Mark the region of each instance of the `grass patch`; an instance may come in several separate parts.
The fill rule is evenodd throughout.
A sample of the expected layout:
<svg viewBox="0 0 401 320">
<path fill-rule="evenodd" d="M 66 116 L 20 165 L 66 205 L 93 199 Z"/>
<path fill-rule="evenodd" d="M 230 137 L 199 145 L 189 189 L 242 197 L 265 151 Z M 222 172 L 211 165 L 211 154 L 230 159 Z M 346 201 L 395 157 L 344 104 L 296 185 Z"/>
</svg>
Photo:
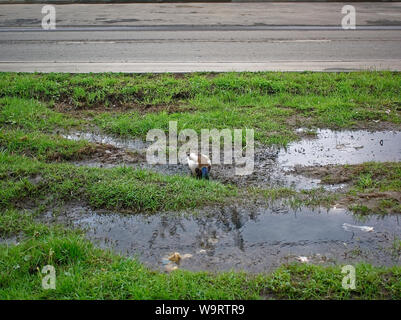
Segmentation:
<svg viewBox="0 0 401 320">
<path fill-rule="evenodd" d="M 395 162 L 380 163 L 374 162 L 369 162 L 356 165 L 333 165 L 321 167 L 312 167 L 298 168 L 297 172 L 310 177 L 321 179 L 323 183 L 329 184 L 348 183 L 350 188 L 334 192 L 325 190 L 324 188 L 316 188 L 309 190 L 296 191 L 291 189 L 285 188 L 270 189 L 250 188 L 250 194 L 263 197 L 268 200 L 283 199 L 285 203 L 293 207 L 306 206 L 323 206 L 328 208 L 334 205 L 338 206 L 347 207 L 355 213 L 365 215 L 374 213 L 378 214 L 395 213 L 401 213 L 401 163 Z"/>
<path fill-rule="evenodd" d="M 296 135 L 284 125 L 277 122 L 262 114 L 257 114 L 250 110 L 241 112 L 231 108 L 218 109 L 199 112 L 193 112 L 169 113 L 165 112 L 142 114 L 135 112 L 118 114 L 104 113 L 97 115 L 94 119 L 94 123 L 107 132 L 123 136 L 132 136 L 145 138 L 147 133 L 150 129 L 157 128 L 168 132 L 169 126 L 169 121 L 177 121 L 178 131 L 186 129 L 194 129 L 199 135 L 202 129 L 216 129 L 221 130 L 226 128 L 239 129 L 255 129 L 255 139 L 269 145 L 275 144 L 280 145 L 285 145 L 292 140 L 296 139 Z"/>
<path fill-rule="evenodd" d="M 96 149 L 94 145 L 84 140 L 78 141 L 72 141 L 56 135 L 50 135 L 39 132 L 27 132 L 17 129 L 12 130 L 5 130 L 0 132 L 0 148 L 4 151 L 14 154 L 24 155 L 46 161 L 77 160 L 94 153 Z"/>
<path fill-rule="evenodd" d="M 305 206 L 312 207 L 317 207 L 322 206 L 328 208 L 335 204 L 337 200 L 341 198 L 340 194 L 327 191 L 323 188 L 316 188 L 308 190 L 303 190 L 297 191 L 293 189 L 285 187 L 279 188 L 264 189 L 262 188 L 252 187 L 247 189 L 247 196 L 251 195 L 257 198 L 267 200 L 268 202 L 280 200 L 282 204 L 287 205 L 293 208 L 297 208 Z"/>
<path fill-rule="evenodd" d="M 328 208 L 332 207 L 335 203 L 341 196 L 337 193 L 329 192 L 322 188 L 317 188 L 309 190 L 301 190 L 297 195 L 297 196 L 292 199 L 288 202 L 294 207 L 305 206 L 313 206 L 311 207 L 322 206 Z"/>
<path fill-rule="evenodd" d="M 400 212 L 401 168 L 399 163 L 373 163 L 341 167 L 342 182 L 351 182 L 352 187 L 347 194 L 332 193 L 319 189 L 297 192 L 289 188 L 267 189 L 250 188 L 242 192 L 232 186 L 180 176 L 167 176 L 149 171 L 122 167 L 110 169 L 78 167 L 64 163 L 48 163 L 60 160 L 78 160 L 94 151 L 94 145 L 84 142 L 69 141 L 57 135 L 58 130 L 69 130 L 80 125 L 95 125 L 107 132 L 128 137 L 145 137 L 148 130 L 156 128 L 167 130 L 169 121 L 178 121 L 178 129 L 194 129 L 255 128 L 255 139 L 268 145 L 284 145 L 297 138 L 294 128 L 309 127 L 305 134 L 313 135 L 316 127 L 338 128 L 367 127 L 376 120 L 395 126 L 401 125 L 401 73 L 380 72 L 330 73 L 272 73 L 230 73 L 218 74 L 198 73 L 185 75 L 71 74 L 44 74 L 0 73 L 0 230 L 0 237 L 22 234 L 23 239 L 19 245 L 0 244 L 0 299 L 257 299 L 261 298 L 302 299 L 401 299 L 400 267 L 378 268 L 365 264 L 356 265 L 357 290 L 344 290 L 341 286 L 342 275 L 340 266 L 326 267 L 303 264 L 284 265 L 272 273 L 255 275 L 232 272 L 217 273 L 177 271 L 167 274 L 152 271 L 136 260 L 126 258 L 96 248 L 79 233 L 56 225 L 47 225 L 36 222 L 32 213 L 17 211 L 12 208 L 54 206 L 73 201 L 83 202 L 95 208 L 143 213 L 193 208 L 209 204 L 222 203 L 250 195 L 269 200 L 284 200 L 293 205 L 329 205 L 347 198 L 346 204 L 359 213 L 384 212 Z M 57 290 L 41 289 L 41 268 L 47 264 L 55 265 L 57 275 Z M 64 106 L 79 113 L 75 119 L 59 111 Z M 322 177 L 327 183 L 336 178 L 336 173 Z M 82 120 L 78 117 L 84 109 L 91 119 Z M 399 255 L 401 245 L 395 241 L 392 250 Z"/>
<path fill-rule="evenodd" d="M 95 123 L 106 131 L 122 135 L 143 137 L 150 128 L 167 129 L 168 121 L 178 120 L 179 129 L 190 128 L 198 131 L 202 128 L 255 128 L 255 139 L 269 145 L 274 144 L 284 145 L 297 138 L 292 129 L 300 126 L 307 127 L 349 128 L 356 125 L 369 127 L 373 119 L 396 125 L 401 124 L 401 73 L 381 72 L 330 73 L 293 73 L 263 72 L 261 73 L 233 73 L 213 74 L 195 73 L 182 76 L 167 74 L 156 75 L 144 74 L 140 75 L 112 74 L 42 74 L 4 73 L 0 74 L 0 97 L 12 97 L 20 99 L 34 99 L 54 105 L 55 103 L 69 105 L 81 109 L 88 109 L 102 107 L 106 110 L 131 109 L 131 111 L 116 114 L 108 112 L 98 112 L 95 116 Z M 147 106 L 152 112 L 143 114 Z M 174 112 L 169 113 L 172 105 Z"/>
<path fill-rule="evenodd" d="M 397 162 L 368 162 L 356 165 L 339 165 L 320 167 L 304 168 L 302 172 L 308 176 L 321 178 L 322 182 L 330 184 L 347 183 L 350 185 L 349 191 L 336 194 L 336 200 L 341 204 L 349 207 L 354 213 L 363 214 L 378 213 L 382 214 L 389 213 L 401 213 L 401 163 Z M 320 201 L 321 197 L 316 198 Z"/>
<path fill-rule="evenodd" d="M 316 73 L 309 72 L 299 73 L 264 72 L 256 73 L 233 73 L 216 74 L 196 73 L 179 76 L 168 74 L 155 75 L 151 74 L 73 74 L 51 73 L 47 74 L 1 73 L 0 78 L 0 95 L 51 101 L 60 101 L 91 106 L 95 104 L 111 102 L 121 103 L 128 102 L 147 104 L 168 104 L 180 102 L 191 99 L 198 99 L 203 96 L 210 97 L 220 95 L 223 101 L 233 100 L 239 96 L 249 96 L 253 97 L 286 94 L 294 96 L 311 95 L 320 97 L 329 96 L 354 96 L 353 100 L 348 103 L 367 101 L 367 96 L 390 98 L 385 105 L 398 107 L 399 100 L 394 101 L 390 100 L 400 94 L 401 80 L 400 74 L 395 72 Z M 305 109 L 305 105 L 297 108 Z M 372 99 L 374 104 L 378 99 Z"/>
<path fill-rule="evenodd" d="M 216 202 L 224 202 L 228 198 L 235 195 L 236 191 L 231 187 L 215 182 L 194 179 L 190 177 L 176 176 L 168 176 L 144 170 L 136 170 L 126 167 L 119 167 L 110 169 L 79 167 L 67 164 L 48 164 L 25 157 L 13 156 L 3 152 L 0 156 L 0 206 L 7 207 L 14 205 L 22 200 L 29 201 L 43 201 L 51 203 L 74 201 L 85 201 L 95 208 L 124 209 L 131 212 L 185 209 Z"/>
<path fill-rule="evenodd" d="M 381 191 L 401 191 L 401 163 L 385 163 L 371 162 L 369 163 L 364 163 L 360 165 L 351 166 L 347 166 L 346 169 L 350 176 L 352 182 L 354 182 L 354 189 L 358 191 L 368 191 L 374 189 Z"/>
<path fill-rule="evenodd" d="M 358 205 L 350 205 L 349 208 L 352 211 L 356 214 L 361 215 L 366 215 L 372 213 L 372 208 L 371 210 L 368 206 L 360 204 L 356 204 Z"/>
<path fill-rule="evenodd" d="M 69 128 L 76 125 L 80 122 L 61 113 L 56 112 L 48 108 L 38 101 L 31 99 L 23 99 L 15 97 L 5 97 L 0 99 L 0 124 L 3 126 L 11 126 L 14 128 L 22 129 L 30 131 L 40 131 L 51 132 L 57 128 Z"/>
<path fill-rule="evenodd" d="M 225 272 L 216 274 L 205 272 L 192 272 L 177 270 L 168 274 L 152 271 L 136 260 L 122 257 L 96 248 L 84 238 L 79 232 L 67 230 L 56 225 L 46 225 L 35 222 L 31 214 L 9 210 L 0 212 L 0 236 L 18 232 L 24 234 L 24 239 L 17 245 L 0 244 L 0 299 L 267 299 L 400 299 L 401 285 L 400 279 L 401 267 L 385 268 L 378 268 L 363 264 L 356 265 L 356 290 L 343 290 L 341 267 L 326 267 L 300 264 L 284 265 L 272 273 L 254 275 L 245 273 Z M 56 272 L 56 290 L 43 290 L 41 285 L 42 277 L 40 270 L 47 264 L 54 265 Z"/>
<path fill-rule="evenodd" d="M 250 194 L 257 197 L 261 197 L 267 200 L 272 201 L 278 200 L 283 198 L 287 198 L 295 196 L 297 193 L 296 191 L 290 188 L 282 187 L 284 188 L 277 188 L 265 189 L 254 187 L 249 187 L 247 191 Z"/>
</svg>

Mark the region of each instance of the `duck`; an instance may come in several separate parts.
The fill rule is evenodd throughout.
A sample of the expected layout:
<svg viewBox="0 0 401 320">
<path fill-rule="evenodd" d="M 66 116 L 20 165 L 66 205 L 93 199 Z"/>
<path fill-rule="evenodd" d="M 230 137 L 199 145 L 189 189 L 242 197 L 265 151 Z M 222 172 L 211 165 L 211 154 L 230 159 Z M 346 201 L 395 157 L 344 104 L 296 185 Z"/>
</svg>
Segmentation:
<svg viewBox="0 0 401 320">
<path fill-rule="evenodd" d="M 190 169 L 193 175 L 198 179 L 204 179 L 209 180 L 209 175 L 211 168 L 211 162 L 208 156 L 205 155 L 200 153 L 198 154 L 194 153 L 190 153 L 187 157 L 187 162 Z"/>
</svg>

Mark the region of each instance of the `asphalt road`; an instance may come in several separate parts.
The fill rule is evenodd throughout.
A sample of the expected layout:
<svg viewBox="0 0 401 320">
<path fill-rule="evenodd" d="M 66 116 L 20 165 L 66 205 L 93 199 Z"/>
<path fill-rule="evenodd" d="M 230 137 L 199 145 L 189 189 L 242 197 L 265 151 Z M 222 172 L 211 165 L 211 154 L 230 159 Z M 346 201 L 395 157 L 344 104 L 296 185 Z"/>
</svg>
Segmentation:
<svg viewBox="0 0 401 320">
<path fill-rule="evenodd" d="M 202 4 L 190 4 L 60 5 L 56 5 L 57 19 L 57 30 L 44 32 L 40 27 L 41 16 L 41 5 L 0 5 L 0 71 L 27 71 L 102 72 L 106 71 L 125 72 L 179 72 L 202 71 L 258 71 L 269 70 L 300 71 L 304 70 L 321 71 L 372 69 L 401 70 L 401 3 L 375 3 L 355 4 L 357 15 L 357 30 L 342 30 L 340 26 L 342 17 L 341 10 L 343 3 L 254 3 Z"/>
</svg>

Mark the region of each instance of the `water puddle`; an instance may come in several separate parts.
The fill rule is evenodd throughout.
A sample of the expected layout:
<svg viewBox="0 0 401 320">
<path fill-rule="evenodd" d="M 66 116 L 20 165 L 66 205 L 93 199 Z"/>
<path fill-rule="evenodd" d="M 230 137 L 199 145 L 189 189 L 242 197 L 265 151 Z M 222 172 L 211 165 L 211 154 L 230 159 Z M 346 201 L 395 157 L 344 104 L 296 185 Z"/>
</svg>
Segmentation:
<svg viewBox="0 0 401 320">
<path fill-rule="evenodd" d="M 352 263 L 363 261 L 378 265 L 401 265 L 400 253 L 393 250 L 393 240 L 401 238 L 401 217 L 394 215 L 365 217 L 362 221 L 344 209 L 317 209 L 303 208 L 296 210 L 281 207 L 271 208 L 254 205 L 211 207 L 189 212 L 175 213 L 173 212 L 149 216 L 139 215 L 125 215 L 109 212 L 98 212 L 79 206 L 72 207 L 54 216 L 50 210 L 42 219 L 60 222 L 85 229 L 88 238 L 102 248 L 111 248 L 117 252 L 130 257 L 138 257 L 141 261 L 155 269 L 170 271 L 176 269 L 221 271 L 231 269 L 252 272 L 270 271 L 283 263 L 295 261 L 319 264 Z M 179 258 L 173 254 L 179 254 Z"/>
<path fill-rule="evenodd" d="M 110 248 L 117 252 L 130 257 L 138 257 L 141 261 L 155 269 L 170 271 L 177 269 L 218 271 L 231 269 L 252 272 L 270 271 L 286 262 L 298 261 L 302 263 L 327 264 L 345 263 L 350 264 L 362 261 L 375 265 L 388 266 L 401 264 L 400 252 L 394 249 L 394 241 L 401 238 L 401 222 L 398 215 L 371 216 L 361 219 L 344 209 L 334 208 L 329 210 L 308 208 L 292 209 L 278 205 L 267 208 L 263 205 L 251 204 L 215 206 L 194 211 L 168 212 L 149 216 L 141 215 L 124 215 L 119 213 L 96 211 L 80 206 L 72 206 L 57 214 L 50 211 L 43 216 L 43 220 L 66 223 L 72 226 L 85 229 L 88 238 L 102 248 Z M 255 185 L 261 187 L 290 186 L 296 189 L 308 189 L 320 186 L 320 180 L 298 175 L 292 171 L 297 167 L 323 166 L 333 164 L 356 164 L 371 161 L 401 161 L 401 132 L 384 131 L 380 132 L 318 130 L 315 137 L 292 143 L 285 149 L 256 148 L 254 173 L 247 176 L 235 176 L 234 165 L 213 165 L 211 173 L 212 179 L 241 186 Z M 145 152 L 148 144 L 140 140 L 114 138 L 110 136 L 86 133 L 72 133 L 64 137 L 75 140 L 84 139 L 93 142 L 112 145 L 123 150 Z M 122 164 L 138 168 L 144 168 L 167 174 L 189 175 L 189 170 L 185 164 L 173 165 L 149 165 L 144 159 L 133 163 Z M 122 163 L 104 163 L 91 159 L 75 163 L 79 165 L 113 167 Z M 331 189 L 342 187 L 341 185 L 325 186 Z"/>
<path fill-rule="evenodd" d="M 326 129 L 316 131 L 316 137 L 305 139 L 292 143 L 286 148 L 277 149 L 273 148 L 256 148 L 254 169 L 252 174 L 245 176 L 235 175 L 235 165 L 212 165 L 211 179 L 240 186 L 277 187 L 291 187 L 297 190 L 314 188 L 322 186 L 319 179 L 299 175 L 292 172 L 297 166 L 321 166 L 333 164 L 356 164 L 371 161 L 401 161 L 401 131 L 389 131 L 371 132 L 363 130 L 353 131 L 334 131 Z M 78 132 L 63 136 L 66 138 L 76 140 L 84 139 L 92 142 L 110 144 L 118 148 L 145 153 L 149 144 L 138 139 L 133 140 L 116 138 L 111 136 Z M 165 174 L 174 174 L 189 175 L 189 169 L 185 164 L 171 165 L 149 165 L 144 156 L 142 161 L 125 164 L 133 167 L 153 170 Z M 115 162 L 103 163 L 95 159 L 76 162 L 74 164 L 96 167 L 110 167 L 121 165 L 121 162 Z M 335 185 L 324 185 L 325 189 L 333 190 L 343 187 L 343 183 Z"/>
<path fill-rule="evenodd" d="M 401 132 L 397 131 L 387 131 L 371 132 L 363 130 L 353 131 L 335 131 L 324 129 L 316 131 L 317 135 L 315 139 L 306 139 L 290 144 L 287 149 L 281 149 L 276 160 L 280 166 L 286 169 L 291 169 L 297 166 L 321 166 L 333 164 L 357 164 L 371 161 L 382 162 L 401 161 Z"/>
<path fill-rule="evenodd" d="M 132 151 L 146 151 L 146 148 L 151 144 L 145 142 L 140 139 L 126 139 L 114 137 L 109 135 L 93 133 L 89 132 L 72 132 L 61 136 L 67 139 L 77 141 L 81 140 L 85 140 L 94 143 L 106 144 L 111 145 L 117 148 L 126 149 Z"/>
</svg>

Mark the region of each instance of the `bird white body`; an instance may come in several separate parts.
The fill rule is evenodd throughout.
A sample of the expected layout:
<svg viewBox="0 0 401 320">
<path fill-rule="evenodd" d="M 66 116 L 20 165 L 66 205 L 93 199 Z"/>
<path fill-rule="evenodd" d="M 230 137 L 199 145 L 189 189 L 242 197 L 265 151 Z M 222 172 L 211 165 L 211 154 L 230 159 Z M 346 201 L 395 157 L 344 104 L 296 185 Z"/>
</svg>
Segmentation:
<svg viewBox="0 0 401 320">
<path fill-rule="evenodd" d="M 190 153 L 190 154 L 187 158 L 188 167 L 189 167 L 192 173 L 192 174 L 196 175 L 196 170 L 197 168 L 200 169 L 205 166 L 211 166 L 211 162 L 208 156 L 207 156 L 203 154 Z"/>
</svg>

